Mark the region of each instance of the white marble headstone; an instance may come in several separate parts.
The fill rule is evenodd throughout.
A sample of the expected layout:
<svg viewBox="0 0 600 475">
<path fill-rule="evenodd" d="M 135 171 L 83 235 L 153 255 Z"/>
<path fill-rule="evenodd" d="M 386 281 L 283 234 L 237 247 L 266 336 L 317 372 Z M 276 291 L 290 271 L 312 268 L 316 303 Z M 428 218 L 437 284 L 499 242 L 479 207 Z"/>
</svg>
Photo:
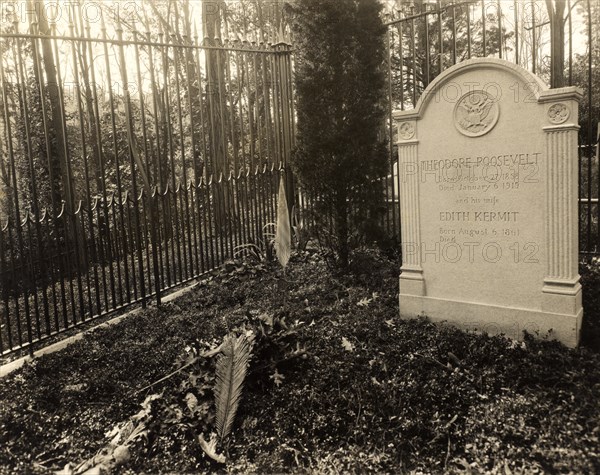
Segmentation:
<svg viewBox="0 0 600 475">
<path fill-rule="evenodd" d="M 581 292 L 578 272 L 577 159 L 578 103 L 582 93 L 575 87 L 550 89 L 538 78 L 522 68 L 503 60 L 486 58 L 466 61 L 447 70 L 428 86 L 414 110 L 394 112 L 398 138 L 403 263 L 400 278 L 400 314 L 404 317 L 427 316 L 434 320 L 446 320 L 469 328 L 521 338 L 524 331 L 559 340 L 570 346 L 578 345 L 582 315 Z"/>
</svg>

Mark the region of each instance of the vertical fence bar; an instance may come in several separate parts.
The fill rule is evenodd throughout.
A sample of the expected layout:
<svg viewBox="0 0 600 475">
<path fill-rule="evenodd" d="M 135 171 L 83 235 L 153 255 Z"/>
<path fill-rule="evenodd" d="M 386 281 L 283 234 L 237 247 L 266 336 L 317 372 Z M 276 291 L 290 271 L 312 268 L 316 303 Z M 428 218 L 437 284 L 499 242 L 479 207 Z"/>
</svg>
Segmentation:
<svg viewBox="0 0 600 475">
<path fill-rule="evenodd" d="M 413 86 L 412 91 L 412 103 L 413 109 L 416 105 L 417 97 L 417 66 L 416 57 L 415 22 L 414 18 L 412 18 L 410 24 L 411 43 L 412 71 Z"/>
<path fill-rule="evenodd" d="M 76 44 L 74 40 L 70 42 L 71 44 L 71 50 L 73 65 L 73 74 L 79 122 L 79 133 L 81 138 L 82 154 L 82 158 L 84 167 L 85 191 L 85 197 L 86 207 L 90 210 L 92 203 L 90 184 L 91 180 L 89 172 L 87 153 L 87 143 L 83 108 L 81 100 L 82 96 L 81 91 L 79 75 L 79 67 L 77 58 Z M 88 304 L 90 313 L 90 317 L 94 315 L 92 300 L 92 294 L 90 280 L 89 266 L 91 265 L 93 269 L 94 281 L 94 288 L 97 310 L 97 314 L 101 313 L 99 282 L 99 276 L 97 267 L 98 261 L 96 254 L 96 246 L 93 228 L 93 215 L 91 211 L 88 214 L 88 223 L 92 248 L 91 257 L 91 263 L 88 257 L 86 245 L 84 246 L 83 258 L 87 262 L 86 283 L 87 281 Z M 75 37 L 74 12 L 74 5 L 69 10 L 69 28 L 71 37 Z M 81 220 L 82 235 L 85 239 L 84 219 Z"/>
<path fill-rule="evenodd" d="M 466 12 L 467 34 L 467 55 L 468 59 L 471 59 L 472 55 L 472 44 L 471 21 L 471 4 L 467 4 L 466 7 Z"/>
<path fill-rule="evenodd" d="M 236 128 L 235 125 L 236 124 L 235 109 L 233 103 L 231 88 L 232 84 L 233 84 L 231 72 L 231 54 L 228 48 L 230 42 L 228 38 L 226 38 L 223 52 L 224 58 L 225 79 L 229 87 L 226 87 L 226 94 L 225 98 L 227 106 L 226 108 L 229 121 L 229 127 L 230 141 L 232 146 L 233 168 L 234 175 L 237 176 L 241 160 Z"/>
<path fill-rule="evenodd" d="M 240 133 L 241 159 L 239 172 L 245 171 L 247 166 L 246 159 L 246 144 L 244 123 L 243 102 L 243 98 L 242 94 L 243 90 L 243 65 L 240 69 L 240 63 L 245 56 L 245 54 L 239 51 L 235 51 L 235 70 L 237 90 L 237 97 L 239 108 L 239 129 Z M 233 45 L 238 48 L 242 46 L 237 38 Z"/>
<path fill-rule="evenodd" d="M 437 7 L 438 27 L 439 29 L 438 34 L 438 38 L 439 46 L 438 44 L 439 56 L 439 73 L 441 74 L 444 69 L 444 56 L 443 33 L 442 10 L 441 0 L 438 0 Z"/>
<path fill-rule="evenodd" d="M 285 145 L 284 144 L 281 104 L 280 85 L 279 80 L 280 76 L 278 56 L 279 46 L 278 42 L 271 46 L 273 53 L 270 57 L 271 85 L 269 92 L 272 94 L 272 108 L 275 127 L 274 126 L 275 143 L 276 151 L 273 157 L 270 157 L 269 164 L 270 165 L 280 162 L 285 153 L 284 150 Z"/>
<path fill-rule="evenodd" d="M 393 81 L 392 76 L 392 64 L 391 40 L 392 30 L 388 29 L 386 36 L 386 45 L 387 49 L 386 53 L 387 65 L 388 91 L 388 117 L 389 159 L 389 167 L 388 169 L 392 180 L 391 205 L 389 194 L 387 176 L 386 179 L 386 189 L 387 193 L 386 197 L 388 201 L 387 206 L 389 214 L 389 207 L 392 211 L 393 227 L 394 232 L 396 231 L 395 208 L 394 179 L 394 159 L 393 136 L 393 101 L 392 94 L 393 90 L 392 85 Z"/>
<path fill-rule="evenodd" d="M 588 19 L 587 24 L 588 48 L 587 80 L 588 84 L 588 95 L 587 140 L 588 149 L 587 158 L 587 196 L 588 200 L 587 205 L 587 250 L 592 251 L 592 173 L 594 152 L 593 137 L 595 137 L 592 119 L 593 103 L 593 91 L 592 87 L 593 81 L 593 42 L 591 0 L 587 0 L 586 5 L 586 11 Z M 600 200 L 598 206 L 599 210 L 598 215 L 600 218 Z M 600 221 L 598 225 L 599 230 L 598 234 L 600 235 Z M 597 241 L 600 242 L 600 236 Z"/>
<path fill-rule="evenodd" d="M 174 232 L 172 228 L 167 230 L 169 236 L 171 240 L 172 274 L 173 282 L 177 283 L 183 280 L 181 265 L 182 259 L 180 243 L 180 229 L 178 213 L 178 188 L 175 161 L 175 156 L 173 132 L 171 126 L 171 107 L 169 89 L 169 81 L 168 76 L 170 69 L 168 51 L 169 53 L 168 36 L 163 30 L 161 25 L 161 32 L 164 37 L 165 44 L 162 48 L 163 91 L 164 109 L 163 113 L 164 126 L 166 133 L 166 142 L 170 166 L 170 176 L 169 187 L 167 196 L 168 212 L 170 220 L 174 220 L 175 227 Z"/>
<path fill-rule="evenodd" d="M 255 163 L 254 156 L 251 163 L 251 171 L 254 172 L 259 165 L 263 162 L 262 128 L 261 113 L 259 100 L 260 96 L 258 69 L 258 56 L 256 52 L 251 53 L 253 62 L 253 79 L 255 91 L 255 98 L 253 104 L 254 105 L 253 114 L 255 118 L 255 122 L 252 127 L 256 126 L 257 133 L 258 155 L 258 163 Z"/>
<path fill-rule="evenodd" d="M 425 64 L 424 87 L 427 87 L 430 81 L 430 61 L 431 63 L 430 52 L 429 23 L 428 14 L 423 16 L 425 35 Z M 389 31 L 392 32 L 391 28 Z"/>
<path fill-rule="evenodd" d="M 100 118 L 100 110 L 96 79 L 96 70 L 91 38 L 91 28 L 88 21 L 83 28 L 84 16 L 79 2 L 78 8 L 82 32 L 84 31 L 87 45 L 87 55 L 90 59 L 89 64 L 89 70 L 93 87 L 86 87 L 86 97 L 88 101 L 88 116 L 90 132 L 95 142 L 93 149 L 97 160 L 95 164 L 98 186 L 97 194 L 99 192 L 102 200 L 95 205 L 102 207 L 102 214 L 99 208 L 96 214 L 96 220 L 98 228 L 98 235 L 100 242 L 98 246 L 102 272 L 104 304 L 106 312 L 110 307 L 108 296 L 108 285 L 110 285 L 110 293 L 113 303 L 116 302 L 116 291 L 114 271 L 114 262 L 112 251 L 112 237 L 110 227 L 108 204 L 107 184 Z M 87 60 L 84 54 L 84 65 L 87 71 Z M 106 279 L 106 267 L 108 267 L 108 283 Z"/>
<path fill-rule="evenodd" d="M 190 202 L 192 203 L 191 220 L 193 243 L 193 255 L 195 259 L 195 272 L 192 276 L 194 277 L 202 274 L 203 270 L 203 264 L 201 264 L 202 246 L 202 239 L 198 240 L 197 216 L 199 211 L 198 206 L 198 202 L 196 197 L 197 189 L 197 184 L 195 180 L 189 184 L 189 191 L 191 195 Z"/>
<path fill-rule="evenodd" d="M 482 56 L 485 57 L 487 56 L 487 43 L 486 20 L 486 15 L 485 0 L 481 0 L 481 6 L 482 36 Z"/>
<path fill-rule="evenodd" d="M 46 150 L 46 158 L 48 165 L 48 173 L 50 184 L 50 198 L 53 212 L 57 210 L 55 198 L 56 194 L 53 188 L 56 184 L 53 167 L 51 161 L 51 148 L 50 137 L 47 120 L 47 114 L 45 97 L 44 92 L 44 83 L 40 66 L 39 57 L 38 40 L 32 37 L 32 51 L 34 60 L 35 76 L 37 76 L 37 90 L 40 98 L 43 132 L 44 130 L 44 143 Z M 42 263 L 44 251 L 41 237 L 40 208 L 36 202 L 34 212 L 36 215 L 36 222 L 38 261 Z M 48 333 L 50 330 L 50 324 L 49 305 L 46 292 L 48 288 L 42 278 L 42 295 L 44 306 L 44 313 Z M 33 35 L 40 33 L 37 27 L 37 21 L 33 20 L 31 26 Z M 52 288 L 54 291 L 54 286 L 52 282 Z"/>
<path fill-rule="evenodd" d="M 457 60 L 457 40 L 456 36 L 457 32 L 456 25 L 456 6 L 454 0 L 451 6 L 452 10 L 452 65 L 456 64 Z"/>
<path fill-rule="evenodd" d="M 499 39 L 498 37 L 499 44 L 498 48 L 499 56 L 500 59 L 503 59 L 503 55 L 502 51 L 503 47 L 503 40 L 502 19 L 502 15 L 501 4 L 500 0 L 497 0 L 497 13 L 498 31 Z"/>
<path fill-rule="evenodd" d="M 127 137 L 129 144 L 129 152 L 131 171 L 131 183 L 133 191 L 132 198 L 134 218 L 135 220 L 135 242 L 132 247 L 132 264 L 134 261 L 133 257 L 135 249 L 137 255 L 137 259 L 142 307 L 146 307 L 146 285 L 144 275 L 144 261 L 142 253 L 142 232 L 140 222 L 140 213 L 139 204 L 142 199 L 138 190 L 138 186 L 136 168 L 138 173 L 142 176 L 147 194 L 150 193 L 150 184 L 146 175 L 144 165 L 139 155 L 131 111 L 131 97 L 129 91 L 129 79 L 127 73 L 127 67 L 125 61 L 125 50 L 123 44 L 123 30 L 120 20 L 117 24 L 117 37 L 119 41 L 119 57 L 121 65 L 121 77 L 123 81 L 123 91 L 125 106 L 125 119 L 127 122 Z M 136 279 L 133 271 L 134 293 L 136 293 L 137 286 L 135 285 Z M 130 226 L 130 232 L 133 240 L 133 230 Z M 135 264 L 131 269 L 135 272 Z M 138 87 L 143 87 L 140 83 Z"/>
<path fill-rule="evenodd" d="M 68 218 L 69 224 L 65 221 L 63 229 L 65 230 L 65 244 L 69 243 L 65 250 L 67 266 L 67 271 L 70 282 L 70 292 L 72 304 L 73 316 L 73 323 L 76 323 L 76 309 L 74 285 L 77 285 L 78 297 L 80 308 L 80 315 L 83 319 L 83 294 L 81 274 L 82 260 L 80 252 L 80 243 L 78 233 L 78 229 L 77 214 L 75 208 L 75 196 L 73 188 L 73 178 L 71 154 L 68 146 L 67 119 L 64 94 L 64 85 L 60 60 L 60 52 L 57 39 L 56 23 L 52 22 L 51 24 L 53 54 L 56 67 L 57 88 L 61 122 L 61 134 L 64 140 L 64 155 L 66 163 L 64 170 L 65 194 L 68 196 L 62 214 Z M 75 256 L 75 265 L 72 264 L 68 249 L 73 244 Z"/>
<path fill-rule="evenodd" d="M 154 279 L 154 289 L 157 305 L 160 305 L 160 286 L 159 282 L 160 276 L 158 264 L 156 226 L 156 221 L 158 218 L 155 213 L 154 200 L 152 196 L 153 192 L 152 181 L 157 179 L 157 174 L 152 175 L 150 163 L 151 158 L 148 143 L 148 136 L 144 94 L 143 89 L 140 60 L 140 52 L 138 43 L 139 37 L 139 32 L 134 29 L 133 36 L 135 42 L 134 49 L 136 61 L 136 75 L 138 86 L 138 96 L 142 129 L 142 133 L 144 160 L 146 179 L 145 185 L 140 202 L 143 206 L 144 231 L 146 246 L 148 277 L 148 293 L 152 294 L 152 279 Z M 148 234 L 150 234 L 150 252 L 148 248 Z M 152 47 L 148 47 L 148 55 L 151 54 Z M 148 254 L 152 255 L 151 261 Z M 153 68 L 151 61 L 149 66 Z M 151 216 L 148 221 L 148 214 Z M 152 273 L 149 272 L 152 267 Z"/>
<path fill-rule="evenodd" d="M 31 346 L 32 340 L 32 329 L 31 312 L 29 298 L 29 283 L 26 281 L 27 277 L 24 261 L 25 257 L 25 248 L 22 230 L 22 225 L 28 218 L 28 211 L 25 214 L 25 221 L 22 222 L 19 217 L 15 223 L 16 227 L 19 249 L 19 257 L 22 271 L 20 280 L 22 284 L 25 314 L 27 329 L 27 338 L 30 350 L 30 354 L 32 354 Z M 18 65 L 17 72 L 17 79 L 19 91 L 22 111 L 25 128 L 25 139 L 26 143 L 23 149 L 30 163 L 32 159 L 31 154 L 31 141 L 29 133 L 29 122 L 27 114 L 27 98 L 25 90 L 26 87 L 23 70 L 23 65 L 21 49 L 21 38 L 16 38 L 17 49 L 19 61 L 15 58 L 15 64 Z M 15 32 L 18 32 L 18 22 L 15 20 Z M 17 179 L 15 174 L 13 181 L 16 190 Z M 13 159 L 13 170 L 15 170 L 14 165 Z"/>
<path fill-rule="evenodd" d="M 532 72 L 536 75 L 537 65 L 537 58 L 536 29 L 536 16 L 535 0 L 531 0 L 530 4 L 531 8 L 531 21 L 532 43 Z"/>
<path fill-rule="evenodd" d="M 16 271 L 15 264 L 16 260 L 15 255 L 15 244 L 11 228 L 10 221 L 7 226 L 8 230 L 8 238 L 10 253 L 10 270 L 11 276 L 10 281 L 13 287 L 12 291 L 13 295 L 16 322 L 17 338 L 19 347 L 23 347 L 22 326 L 21 318 L 22 318 L 19 300 L 18 284 L 16 276 Z M 20 229 L 20 221 L 16 221 L 15 226 L 17 230 Z M 32 349 L 30 345 L 29 351 L 31 357 Z M 24 295 L 27 295 L 25 290 Z M 26 316 L 28 313 L 26 309 Z M 19 235 L 20 231 L 17 231 Z"/>
<path fill-rule="evenodd" d="M 519 4 L 517 0 L 513 0 L 514 20 L 515 47 L 515 62 L 518 66 L 520 63 L 520 54 L 519 47 L 520 49 L 519 38 Z"/>
<path fill-rule="evenodd" d="M 216 265 L 214 243 L 212 232 L 211 202 L 210 197 L 210 188 L 212 179 L 212 175 L 207 179 L 204 177 L 200 185 L 202 200 L 203 219 L 204 235 L 205 239 L 208 239 L 207 252 L 207 256 L 208 268 L 213 269 Z"/>
<path fill-rule="evenodd" d="M 189 110 L 188 114 L 190 122 L 189 132 L 191 143 L 191 149 L 193 172 L 193 179 L 190 181 L 189 188 L 192 198 L 190 201 L 186 193 L 186 207 L 191 202 L 192 210 L 188 210 L 188 214 L 191 218 L 191 229 L 193 236 L 193 247 L 190 240 L 190 256 L 192 276 L 201 274 L 201 269 L 198 251 L 198 244 L 196 222 L 196 213 L 194 209 L 196 191 L 196 187 L 201 176 L 201 172 L 200 165 L 198 161 L 198 145 L 196 139 L 197 132 L 195 119 L 194 100 L 199 95 L 193 93 L 192 81 L 197 73 L 197 87 L 200 88 L 200 71 L 194 72 L 194 66 L 193 51 L 189 48 L 184 48 L 184 55 L 188 101 L 187 102 Z M 183 35 L 183 44 L 192 46 L 191 38 Z M 190 225 L 188 220 L 188 227 Z"/>
<path fill-rule="evenodd" d="M 188 166 L 185 155 L 185 135 L 183 123 L 183 113 L 181 97 L 182 91 L 181 85 L 179 77 L 180 73 L 180 66 L 179 55 L 182 49 L 174 47 L 174 68 L 175 82 L 177 101 L 177 112 L 180 140 L 180 146 L 182 173 L 182 185 L 181 190 L 183 191 L 182 208 L 183 217 L 182 222 L 182 231 L 184 235 L 183 246 L 183 266 L 185 270 L 184 275 L 186 280 L 194 274 L 193 259 L 191 245 L 190 211 L 188 191 L 191 183 L 188 177 Z M 175 35 L 172 40 L 175 44 Z M 187 251 L 186 248 L 186 238 L 187 240 Z"/>
<path fill-rule="evenodd" d="M 8 281 L 7 277 L 8 273 L 5 258 L 5 251 L 6 253 L 4 234 L 9 225 L 10 217 L 8 217 L 5 225 L 0 224 L 0 280 L 2 283 L 2 287 L 0 291 L 2 295 L 3 309 L 3 317 L 5 318 L 0 319 L 0 328 L 3 327 L 2 321 L 5 321 L 6 331 L 6 337 L 8 350 L 13 350 L 13 332 L 11 319 L 10 302 L 10 293 L 13 289 L 9 289 L 7 285 Z M 0 354 L 4 353 L 4 348 L 3 345 L 0 349 Z M 0 341 L 2 341 L 2 337 L 0 335 Z"/>
<path fill-rule="evenodd" d="M 19 200 L 15 167 L 11 120 L 8 103 L 8 94 L 4 66 L 4 59 L 0 55 L 0 89 L 2 97 L 4 126 L 6 135 L 6 142 L 9 161 L 9 168 L 8 172 L 11 183 L 12 201 L 12 215 L 9 215 L 4 228 L 0 229 L 0 233 L 6 232 L 8 239 L 9 260 L 10 265 L 3 265 L 4 269 L 10 268 L 5 273 L 10 272 L 10 278 L 11 286 L 10 290 L 6 288 L 5 280 L 3 280 L 2 291 L 5 302 L 8 335 L 9 339 L 9 348 L 13 350 L 14 346 L 12 339 L 13 332 L 10 323 L 10 295 L 16 293 L 14 274 L 14 260 L 13 245 L 11 235 L 11 222 L 20 222 Z M 16 319 L 17 335 L 20 344 L 20 311 L 16 297 L 14 307 Z M 2 261 L 5 260 L 4 239 L 1 240 L 2 249 L 0 249 Z M 2 278 L 4 279 L 6 274 L 2 273 Z"/>
<path fill-rule="evenodd" d="M 123 279 L 120 261 L 119 244 L 119 234 L 123 235 L 124 226 L 123 215 L 124 215 L 121 196 L 122 192 L 120 156 L 118 144 L 116 120 L 116 113 L 112 83 L 111 69 L 107 38 L 107 31 L 102 10 L 101 11 L 101 30 L 103 42 L 104 64 L 106 75 L 109 100 L 110 121 L 112 133 L 113 151 L 113 156 L 115 167 L 115 174 L 117 190 L 112 196 L 111 203 L 113 221 L 115 233 L 114 247 L 114 255 L 116 258 L 117 282 L 118 286 L 118 302 L 113 300 L 113 305 L 123 305 Z M 129 275 L 127 265 L 125 265 L 123 271 L 126 284 L 126 298 L 128 302 L 130 298 Z M 117 199 L 119 211 L 119 226 L 117 226 L 116 212 L 114 204 Z M 127 255 L 126 248 L 122 254 Z"/>
<path fill-rule="evenodd" d="M 212 169 L 207 165 L 210 163 L 210 159 L 208 149 L 209 145 L 206 139 L 206 122 L 204 110 L 209 99 L 203 100 L 202 73 L 202 69 L 200 59 L 200 55 L 199 38 L 197 32 L 195 32 L 194 40 L 195 52 L 194 59 L 197 71 L 197 78 L 198 86 L 197 88 L 199 113 L 200 127 L 203 157 L 202 168 L 200 175 L 195 183 L 200 183 L 200 178 L 208 176 L 206 171 Z M 206 92 L 206 86 L 203 91 Z M 214 153 L 211 148 L 211 153 Z"/>
<path fill-rule="evenodd" d="M 79 123 L 79 131 L 82 149 L 81 158 L 83 163 L 85 184 L 84 188 L 85 194 L 85 202 L 89 207 L 91 202 L 90 191 L 90 181 L 87 158 L 87 144 L 85 130 L 83 123 L 83 113 L 81 101 L 81 93 L 79 79 L 79 70 L 77 61 L 75 41 L 70 40 L 73 65 L 73 78 L 75 85 L 75 91 Z M 82 216 L 85 208 L 80 200 L 79 205 L 79 213 L 82 217 L 79 225 L 75 227 L 76 235 L 79 230 L 82 234 L 77 237 L 77 243 L 80 250 L 77 266 L 80 274 L 85 273 L 85 279 L 87 299 L 90 316 L 93 316 L 92 293 L 89 268 L 90 262 L 86 241 L 85 225 L 85 221 Z M 75 39 L 74 8 L 68 8 L 68 26 L 71 37 Z M 82 323 L 85 319 L 86 313 L 85 309 L 84 296 L 80 294 L 81 318 Z M 96 259 L 93 258 L 91 264 L 96 272 L 95 263 Z M 93 229 L 90 224 L 90 231 Z M 96 276 L 95 282 L 97 282 L 97 273 Z"/>
<path fill-rule="evenodd" d="M 219 171 L 225 177 L 229 175 L 230 166 L 231 166 L 228 153 L 228 141 L 226 129 L 225 92 L 226 87 L 225 87 L 223 75 L 223 57 L 224 51 L 222 42 L 219 35 L 215 40 L 218 47 L 215 51 L 216 61 L 218 108 L 218 112 L 220 119 L 218 122 L 220 129 L 220 135 L 222 143 L 223 157 L 223 163 L 219 165 Z M 220 221 L 223 217 L 219 216 Z"/>
<path fill-rule="evenodd" d="M 131 257 L 131 268 L 130 273 L 132 294 L 128 300 L 127 303 L 135 302 L 138 298 L 138 291 L 136 271 L 136 244 L 134 234 L 135 225 L 133 222 L 131 214 L 131 206 L 135 207 L 137 199 L 137 195 L 127 190 L 125 193 L 124 202 L 125 214 L 126 212 L 125 220 L 126 224 L 125 237 L 129 251 L 124 257 L 124 263 L 126 267 L 128 264 L 128 258 Z M 132 172 L 132 177 L 134 176 L 135 170 L 133 167 Z"/>
<path fill-rule="evenodd" d="M 273 131 L 275 126 L 272 124 L 271 113 L 270 88 L 268 87 L 267 76 L 267 64 L 265 54 L 260 54 L 261 63 L 262 85 L 262 94 L 264 114 L 264 121 L 263 121 L 265 140 L 265 146 L 266 154 L 264 159 L 258 164 L 259 168 L 263 168 L 264 164 L 268 161 L 272 161 L 275 154 L 275 150 L 274 135 Z M 263 42 L 261 42 L 261 49 L 266 50 L 269 46 Z"/>
<path fill-rule="evenodd" d="M 36 335 L 37 339 L 41 339 L 41 335 L 40 316 L 38 303 L 37 288 L 38 287 L 37 282 L 35 264 L 33 257 L 33 252 L 31 252 L 34 246 L 32 236 L 31 223 L 34 218 L 33 218 L 31 213 L 27 212 L 25 217 L 25 221 L 28 249 L 26 253 L 27 254 L 28 282 L 31 281 L 31 291 L 34 300 L 33 309 Z M 28 333 L 28 339 L 30 344 L 33 342 L 29 333 L 33 334 L 33 328 Z M 32 322 L 28 322 L 28 326 L 31 326 Z M 23 264 L 23 271 L 25 266 Z"/>
<path fill-rule="evenodd" d="M 403 24 L 401 21 L 398 25 L 399 49 L 400 65 L 399 63 L 400 77 L 400 84 L 403 84 L 404 78 L 404 63 L 403 40 Z M 404 97 L 404 88 L 403 85 L 400 89 L 400 104 L 401 110 L 405 110 Z"/>
<path fill-rule="evenodd" d="M 568 72 L 568 85 L 571 86 L 573 85 L 573 79 L 572 75 L 573 71 L 573 32 L 571 4 L 571 0 L 567 0 L 568 22 L 569 47 Z"/>
</svg>

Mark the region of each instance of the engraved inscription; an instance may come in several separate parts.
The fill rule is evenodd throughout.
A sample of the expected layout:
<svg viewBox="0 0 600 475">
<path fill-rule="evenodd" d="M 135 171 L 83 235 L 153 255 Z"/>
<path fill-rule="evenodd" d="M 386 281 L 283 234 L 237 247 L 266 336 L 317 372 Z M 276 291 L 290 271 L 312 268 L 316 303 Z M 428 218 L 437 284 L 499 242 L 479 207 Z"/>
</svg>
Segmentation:
<svg viewBox="0 0 600 475">
<path fill-rule="evenodd" d="M 402 169 L 402 179 L 405 183 L 410 175 L 417 175 L 420 182 L 425 183 L 437 183 L 439 191 L 455 192 L 460 191 L 481 192 L 485 193 L 498 190 L 516 190 L 522 185 L 538 183 L 540 179 L 540 160 L 541 152 L 532 152 L 504 153 L 474 156 L 464 156 L 456 158 L 428 158 L 417 163 L 404 163 Z"/>
<path fill-rule="evenodd" d="M 404 175 L 415 175 L 429 192 L 439 193 L 440 200 L 445 206 L 438 208 L 430 218 L 435 224 L 432 239 L 417 243 L 406 252 L 417 254 L 422 262 L 471 263 L 494 264 L 498 263 L 539 264 L 541 256 L 539 244 L 527 228 L 531 210 L 528 204 L 518 198 L 537 188 L 541 178 L 542 151 L 504 150 L 500 149 L 488 154 L 463 155 L 455 157 L 426 157 L 416 163 L 405 164 Z"/>
</svg>

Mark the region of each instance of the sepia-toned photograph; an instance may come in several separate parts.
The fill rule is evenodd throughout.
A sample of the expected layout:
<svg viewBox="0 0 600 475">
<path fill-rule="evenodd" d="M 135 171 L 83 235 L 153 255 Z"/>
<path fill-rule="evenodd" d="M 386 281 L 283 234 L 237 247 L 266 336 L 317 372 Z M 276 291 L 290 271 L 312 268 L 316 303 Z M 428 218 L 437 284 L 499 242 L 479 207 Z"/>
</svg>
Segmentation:
<svg viewBox="0 0 600 475">
<path fill-rule="evenodd" d="M 275 474 L 435 474 L 504 475 L 600 473 L 600 0 L 0 0 L 0 475 Z"/>
</svg>

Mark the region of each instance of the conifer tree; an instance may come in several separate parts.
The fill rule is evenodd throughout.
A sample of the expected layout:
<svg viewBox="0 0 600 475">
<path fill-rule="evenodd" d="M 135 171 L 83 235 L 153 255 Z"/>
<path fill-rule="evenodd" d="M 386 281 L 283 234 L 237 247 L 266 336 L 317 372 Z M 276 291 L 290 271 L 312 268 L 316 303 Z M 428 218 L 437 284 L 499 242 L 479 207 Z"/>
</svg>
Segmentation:
<svg viewBox="0 0 600 475">
<path fill-rule="evenodd" d="M 386 146 L 380 134 L 385 117 L 384 28 L 381 18 L 381 4 L 376 0 L 298 0 L 293 8 L 293 19 L 295 62 L 295 81 L 297 97 L 297 145 L 293 159 L 294 169 L 305 192 L 317 198 L 315 206 L 319 234 L 336 254 L 340 265 L 346 266 L 355 237 L 365 237 L 372 233 L 379 221 L 378 213 L 383 205 L 383 194 L 381 178 L 386 172 Z"/>
</svg>

